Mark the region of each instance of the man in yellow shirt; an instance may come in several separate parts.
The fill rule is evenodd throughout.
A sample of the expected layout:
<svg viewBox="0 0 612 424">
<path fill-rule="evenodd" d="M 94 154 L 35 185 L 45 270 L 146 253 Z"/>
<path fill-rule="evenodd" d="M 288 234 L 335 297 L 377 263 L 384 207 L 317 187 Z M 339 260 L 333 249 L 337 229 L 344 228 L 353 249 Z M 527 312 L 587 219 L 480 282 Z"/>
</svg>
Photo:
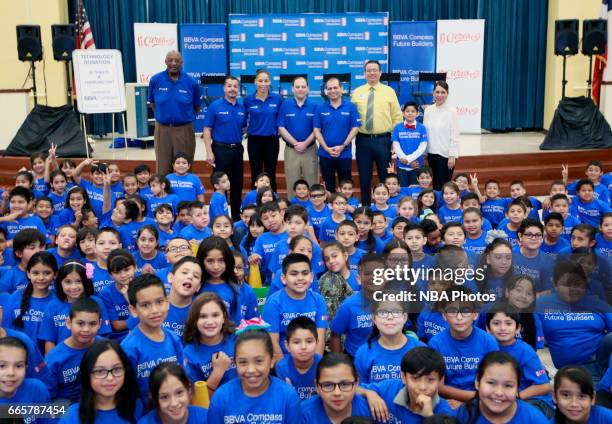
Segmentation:
<svg viewBox="0 0 612 424">
<path fill-rule="evenodd" d="M 374 60 L 368 60 L 365 65 L 365 76 L 367 83 L 355 89 L 352 95 L 352 102 L 356 105 L 361 118 L 362 125 L 356 138 L 356 158 L 358 167 L 360 184 L 362 205 L 369 206 L 371 202 L 371 187 L 373 167 L 373 162 L 375 162 L 380 183 L 384 182 L 391 159 L 391 144 L 390 137 L 394 126 L 402 121 L 402 112 L 395 91 L 390 87 L 379 82 L 382 74 L 380 62 Z"/>
</svg>

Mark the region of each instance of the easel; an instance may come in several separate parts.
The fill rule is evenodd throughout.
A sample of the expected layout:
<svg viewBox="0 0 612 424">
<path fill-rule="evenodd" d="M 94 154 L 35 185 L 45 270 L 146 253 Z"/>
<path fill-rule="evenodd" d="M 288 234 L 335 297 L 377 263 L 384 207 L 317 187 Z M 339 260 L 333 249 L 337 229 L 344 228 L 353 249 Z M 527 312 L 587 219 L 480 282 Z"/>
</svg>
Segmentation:
<svg viewBox="0 0 612 424">
<path fill-rule="evenodd" d="M 89 150 L 87 129 L 86 124 L 86 118 L 87 114 L 79 113 L 81 126 L 84 134 L 85 145 L 87 154 L 87 158 L 90 158 L 90 154 Z M 126 134 L 126 130 L 125 111 L 123 112 L 119 112 L 121 116 L 122 130 L 122 134 L 124 141 L 125 155 L 125 159 L 128 159 L 129 152 Z M 112 119 L 112 156 L 115 160 L 115 136 L 116 132 L 115 117 L 115 113 L 111 113 Z M 95 147 L 95 141 L 92 137 L 93 143 Z"/>
</svg>

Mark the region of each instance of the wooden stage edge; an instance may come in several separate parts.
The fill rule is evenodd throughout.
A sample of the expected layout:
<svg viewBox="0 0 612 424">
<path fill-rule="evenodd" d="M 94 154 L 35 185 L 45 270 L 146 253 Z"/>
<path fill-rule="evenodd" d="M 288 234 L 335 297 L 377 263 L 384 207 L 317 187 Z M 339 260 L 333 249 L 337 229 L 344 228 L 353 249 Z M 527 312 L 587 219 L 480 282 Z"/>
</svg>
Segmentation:
<svg viewBox="0 0 612 424">
<path fill-rule="evenodd" d="M 455 172 L 477 173 L 481 188 L 488 179 L 496 179 L 501 185 L 503 195 L 509 195 L 509 185 L 511 181 L 519 179 L 524 181 L 529 195 L 547 195 L 552 181 L 561 179 L 561 164 L 569 164 L 570 179 L 583 178 L 587 162 L 598 159 L 603 164 L 605 173 L 612 170 L 612 149 L 594 149 L 596 150 L 544 151 L 528 153 L 497 154 L 461 157 L 458 161 Z M 23 166 L 29 167 L 29 159 L 25 157 L 18 157 L 0 156 L 0 186 L 9 187 L 13 185 L 16 173 Z M 195 161 L 192 171 L 201 177 L 208 195 L 213 191 L 210 182 L 211 167 L 203 161 Z M 118 164 L 122 172 L 132 172 L 136 164 L 145 163 L 154 171 L 156 163 L 152 160 L 120 160 L 112 161 Z M 279 193 L 286 194 L 286 186 L 284 176 L 284 161 L 279 161 L 276 174 Z M 250 165 L 245 160 L 244 165 L 245 176 L 244 181 L 244 191 L 250 190 Z M 359 181 L 357 167 L 353 159 L 353 180 L 355 184 L 355 191 L 359 193 Z M 77 162 L 83 159 L 79 158 Z"/>
</svg>

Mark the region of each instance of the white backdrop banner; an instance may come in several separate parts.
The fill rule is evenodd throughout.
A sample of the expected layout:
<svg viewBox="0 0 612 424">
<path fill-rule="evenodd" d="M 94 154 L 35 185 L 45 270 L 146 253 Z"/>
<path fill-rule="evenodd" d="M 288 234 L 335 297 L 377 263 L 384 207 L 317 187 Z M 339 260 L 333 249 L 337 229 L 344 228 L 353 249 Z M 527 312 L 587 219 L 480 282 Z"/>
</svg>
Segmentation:
<svg viewBox="0 0 612 424">
<path fill-rule="evenodd" d="M 126 102 L 121 52 L 117 50 L 103 49 L 79 49 L 72 52 L 78 108 L 79 112 L 87 114 L 102 113 L 118 113 L 126 110 Z"/>
<path fill-rule="evenodd" d="M 446 72 L 449 86 L 449 102 L 456 106 L 462 133 L 481 133 L 481 127 L 483 68 L 484 36 L 484 20 L 438 20 L 437 25 L 437 72 Z"/>
<path fill-rule="evenodd" d="M 165 57 L 168 52 L 172 50 L 178 50 L 177 24 L 143 23 L 134 23 L 135 57 L 136 61 L 137 83 L 148 83 L 150 78 L 155 74 L 165 69 Z"/>
</svg>

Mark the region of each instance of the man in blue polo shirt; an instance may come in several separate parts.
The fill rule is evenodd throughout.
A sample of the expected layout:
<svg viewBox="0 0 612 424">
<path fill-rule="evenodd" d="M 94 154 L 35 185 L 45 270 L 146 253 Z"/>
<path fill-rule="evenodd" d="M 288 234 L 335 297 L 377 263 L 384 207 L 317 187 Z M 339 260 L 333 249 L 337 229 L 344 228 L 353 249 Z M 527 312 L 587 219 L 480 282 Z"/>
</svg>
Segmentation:
<svg viewBox="0 0 612 424">
<path fill-rule="evenodd" d="M 318 105 L 314 118 L 314 133 L 319 145 L 318 153 L 321 172 L 324 180 L 326 189 L 331 192 L 335 192 L 336 188 L 336 172 L 340 181 L 344 179 L 351 179 L 352 155 L 352 141 L 358 132 L 361 122 L 360 116 L 354 104 L 347 100 L 342 100 L 342 86 L 338 78 L 332 77 L 325 82 L 325 90 L 328 101 Z"/>
<path fill-rule="evenodd" d="M 292 92 L 294 97 L 283 102 L 278 115 L 278 130 L 286 144 L 284 154 L 284 160 L 286 184 L 289 199 L 294 196 L 293 185 L 299 179 L 307 180 L 309 186 L 319 183 L 319 170 L 315 139 L 313 131 L 313 120 L 316 109 L 316 105 L 308 99 L 308 82 L 305 76 L 298 76 L 293 79 Z"/>
<path fill-rule="evenodd" d="M 201 105 L 201 90 L 197 81 L 182 71 L 183 60 L 180 53 L 176 51 L 169 51 L 166 56 L 165 62 L 167 69 L 153 76 L 149 83 L 148 100 L 154 112 L 156 121 L 154 136 L 157 169 L 157 173 L 164 175 L 172 172 L 172 160 L 176 153 L 181 152 L 186 153 L 190 158 L 189 163 L 193 162 L 195 151 L 195 138 L 193 123 Z"/>
<path fill-rule="evenodd" d="M 240 218 L 240 209 L 243 184 L 243 157 L 244 149 L 242 143 L 242 138 L 246 123 L 244 105 L 238 102 L 239 84 L 238 79 L 229 75 L 224 81 L 224 97 L 215 101 L 208 107 L 204 123 L 203 139 L 205 144 L 206 154 L 206 161 L 214 167 L 216 171 L 221 171 L 228 175 L 230 182 L 230 202 L 232 218 L 237 222 Z"/>
</svg>

